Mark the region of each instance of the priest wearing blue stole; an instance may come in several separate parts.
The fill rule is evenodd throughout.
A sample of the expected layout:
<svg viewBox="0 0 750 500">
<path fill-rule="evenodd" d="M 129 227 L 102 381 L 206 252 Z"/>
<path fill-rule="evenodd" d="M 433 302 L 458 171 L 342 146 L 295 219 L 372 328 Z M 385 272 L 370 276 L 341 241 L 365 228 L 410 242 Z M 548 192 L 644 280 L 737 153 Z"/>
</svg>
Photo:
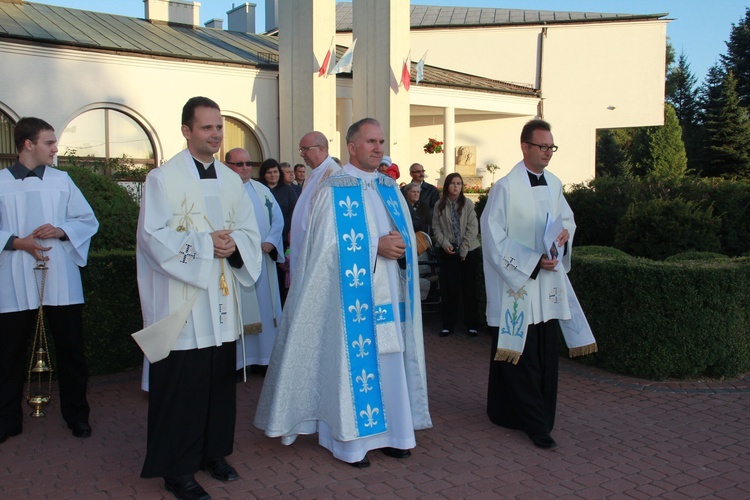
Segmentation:
<svg viewBox="0 0 750 500">
<path fill-rule="evenodd" d="M 388 457 L 407 458 L 416 444 L 415 431 L 432 427 L 428 405 L 415 239 L 407 205 L 394 180 L 377 172 L 383 153 L 384 135 L 380 125 L 375 119 L 366 118 L 350 126 L 346 139 L 351 162 L 322 183 L 315 196 L 305 237 L 254 421 L 270 437 L 280 437 L 283 444 L 292 444 L 298 435 L 318 433 L 319 443 L 338 459 L 358 468 L 369 466 L 367 451 L 379 449 Z"/>
</svg>

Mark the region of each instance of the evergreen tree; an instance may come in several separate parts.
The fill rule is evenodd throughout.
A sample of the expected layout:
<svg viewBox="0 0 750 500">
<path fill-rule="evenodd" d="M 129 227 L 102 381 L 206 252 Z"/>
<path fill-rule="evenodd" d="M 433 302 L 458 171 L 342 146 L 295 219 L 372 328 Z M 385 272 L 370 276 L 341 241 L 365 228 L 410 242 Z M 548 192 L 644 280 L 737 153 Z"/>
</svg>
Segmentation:
<svg viewBox="0 0 750 500">
<path fill-rule="evenodd" d="M 648 157 L 650 166 L 646 176 L 655 179 L 667 179 L 683 177 L 687 171 L 687 158 L 680 125 L 674 108 L 669 104 L 665 102 L 665 110 L 664 125 L 660 127 L 649 127 L 647 134 L 649 139 L 648 148 Z"/>
<path fill-rule="evenodd" d="M 702 156 L 702 130 L 699 126 L 700 118 L 700 112 L 699 91 L 696 78 L 692 73 L 686 56 L 683 51 L 679 56 L 677 65 L 671 69 L 667 76 L 667 89 L 673 89 L 666 96 L 666 102 L 673 106 L 682 131 L 682 136 L 688 160 L 688 168 L 692 170 L 698 170 Z"/>
<path fill-rule="evenodd" d="M 732 71 L 737 81 L 737 93 L 743 106 L 750 107 L 750 9 L 746 7 L 745 18 L 740 20 L 738 24 L 733 23 L 728 42 L 725 42 L 727 47 L 727 55 L 721 55 L 722 63 L 727 71 Z"/>
<path fill-rule="evenodd" d="M 742 106 L 737 89 L 738 82 L 731 70 L 725 74 L 720 86 L 716 87 L 714 82 L 707 86 L 705 93 L 704 127 L 706 135 L 705 148 L 706 157 L 702 165 L 702 172 L 704 176 L 731 176 L 750 177 L 750 152 L 747 147 L 750 143 L 750 117 L 746 108 Z"/>
<path fill-rule="evenodd" d="M 667 90 L 672 89 L 666 93 L 666 101 L 673 107 L 679 122 L 684 131 L 687 128 L 697 125 L 699 108 L 698 97 L 698 91 L 696 87 L 697 80 L 690 70 L 690 65 L 687 61 L 687 58 L 683 51 L 679 56 L 677 65 L 671 69 L 667 76 Z"/>
<path fill-rule="evenodd" d="M 665 179 L 685 176 L 687 169 L 687 159 L 681 131 L 675 112 L 670 104 L 665 103 L 665 114 L 664 125 L 653 127 L 639 127 L 635 131 L 630 149 L 633 174 L 643 178 Z"/>
<path fill-rule="evenodd" d="M 670 42 L 668 37 L 667 40 L 665 58 L 666 67 L 665 70 L 666 77 L 665 86 L 665 95 L 668 96 L 673 94 L 675 90 L 675 81 L 669 77 L 675 69 L 674 65 L 675 59 L 675 52 L 674 48 Z"/>
<path fill-rule="evenodd" d="M 613 177 L 620 177 L 630 175 L 630 168 L 628 155 L 625 149 L 618 139 L 616 132 L 605 129 L 597 131 L 596 152 L 596 161 L 595 174 L 597 178 L 606 176 Z"/>
</svg>

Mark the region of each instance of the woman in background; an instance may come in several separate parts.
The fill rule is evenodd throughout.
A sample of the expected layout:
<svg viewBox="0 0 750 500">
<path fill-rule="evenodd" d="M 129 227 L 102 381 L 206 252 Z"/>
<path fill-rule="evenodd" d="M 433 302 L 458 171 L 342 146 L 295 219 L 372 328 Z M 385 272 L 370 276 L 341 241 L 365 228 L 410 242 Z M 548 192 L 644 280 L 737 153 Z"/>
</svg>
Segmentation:
<svg viewBox="0 0 750 500">
<path fill-rule="evenodd" d="M 297 195 L 292 187 L 284 182 L 281 178 L 281 168 L 279 162 L 274 159 L 267 159 L 261 165 L 259 173 L 259 181 L 270 189 L 280 208 L 284 219 L 284 228 L 282 234 L 282 238 L 284 246 L 284 253 L 289 247 L 289 233 L 291 225 L 291 220 L 297 199 Z M 280 293 L 283 306 L 288 290 L 286 275 L 288 268 L 288 263 L 277 264 Z"/>
<path fill-rule="evenodd" d="M 441 309 L 443 325 L 440 336 L 445 337 L 453 333 L 458 316 L 461 295 L 463 299 L 463 313 L 468 335 L 472 337 L 477 336 L 478 318 L 477 295 L 477 272 L 480 262 L 478 234 L 478 223 L 473 202 L 465 197 L 463 191 L 463 179 L 459 173 L 451 173 L 445 179 L 441 198 L 434 208 L 432 225 L 433 237 L 440 266 L 439 274 L 442 298 Z"/>
</svg>

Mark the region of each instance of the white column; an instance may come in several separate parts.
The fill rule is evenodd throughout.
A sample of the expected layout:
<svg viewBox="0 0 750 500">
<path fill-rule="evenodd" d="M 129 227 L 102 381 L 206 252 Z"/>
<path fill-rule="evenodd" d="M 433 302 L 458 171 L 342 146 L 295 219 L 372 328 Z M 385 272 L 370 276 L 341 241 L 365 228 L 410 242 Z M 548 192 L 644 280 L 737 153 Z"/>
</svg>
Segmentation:
<svg viewBox="0 0 750 500">
<path fill-rule="evenodd" d="M 299 162 L 298 149 L 299 140 L 305 133 L 315 130 L 320 131 L 329 138 L 334 137 L 336 130 L 336 79 L 334 75 L 319 77 L 318 72 L 328 49 L 336 50 L 332 43 L 335 32 L 335 0 L 295 0 L 278 2 L 279 42 L 279 132 L 280 148 L 278 161 Z"/>
<path fill-rule="evenodd" d="M 444 110 L 444 128 L 443 132 L 444 136 L 444 175 L 441 181 L 449 174 L 455 172 L 455 108 L 451 107 L 446 107 Z"/>
<path fill-rule="evenodd" d="M 385 154 L 392 157 L 397 164 L 409 164 L 410 116 L 409 94 L 400 84 L 403 64 L 409 52 L 410 44 L 410 8 L 408 0 L 353 0 L 353 36 L 357 41 L 353 65 L 353 113 L 355 121 L 369 116 L 380 121 L 385 134 Z"/>
<path fill-rule="evenodd" d="M 346 141 L 346 135 L 349 128 L 353 122 L 353 104 L 352 99 L 345 98 L 343 99 L 337 99 L 339 114 L 339 131 L 338 154 L 339 155 L 333 154 L 333 156 L 338 156 L 344 165 L 348 160 L 348 151 Z"/>
</svg>

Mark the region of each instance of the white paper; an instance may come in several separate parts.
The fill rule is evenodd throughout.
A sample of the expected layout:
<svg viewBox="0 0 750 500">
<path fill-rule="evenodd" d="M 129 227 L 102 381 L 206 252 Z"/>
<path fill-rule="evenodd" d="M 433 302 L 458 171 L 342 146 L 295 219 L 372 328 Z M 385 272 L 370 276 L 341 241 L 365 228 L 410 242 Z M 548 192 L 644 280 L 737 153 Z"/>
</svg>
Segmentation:
<svg viewBox="0 0 750 500">
<path fill-rule="evenodd" d="M 544 238 L 545 251 L 547 258 L 551 260 L 558 257 L 559 253 L 559 248 L 556 243 L 556 239 L 563 230 L 561 217 L 559 214 L 556 219 L 552 220 L 551 214 L 547 212 L 546 226 Z"/>
</svg>

